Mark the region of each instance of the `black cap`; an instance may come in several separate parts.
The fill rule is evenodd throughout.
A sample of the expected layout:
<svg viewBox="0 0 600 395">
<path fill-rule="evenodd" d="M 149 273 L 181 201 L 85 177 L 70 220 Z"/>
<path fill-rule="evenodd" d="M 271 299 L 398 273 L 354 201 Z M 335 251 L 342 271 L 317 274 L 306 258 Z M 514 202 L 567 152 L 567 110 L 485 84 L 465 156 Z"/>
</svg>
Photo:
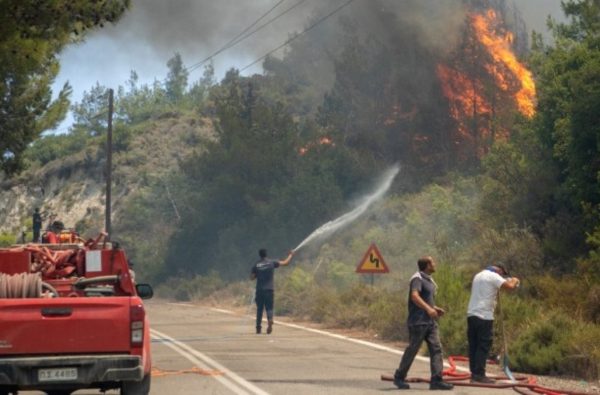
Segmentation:
<svg viewBox="0 0 600 395">
<path fill-rule="evenodd" d="M 508 270 L 504 264 L 502 263 L 496 263 L 495 266 L 499 268 L 503 271 L 505 276 L 510 276 L 510 274 Z"/>
</svg>

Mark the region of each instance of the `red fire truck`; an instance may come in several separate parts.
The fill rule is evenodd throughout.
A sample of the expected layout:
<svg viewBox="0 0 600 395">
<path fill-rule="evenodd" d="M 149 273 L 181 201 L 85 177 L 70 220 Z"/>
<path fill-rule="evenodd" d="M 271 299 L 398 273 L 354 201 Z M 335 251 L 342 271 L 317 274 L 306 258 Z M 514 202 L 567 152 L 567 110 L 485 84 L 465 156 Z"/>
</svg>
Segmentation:
<svg viewBox="0 0 600 395">
<path fill-rule="evenodd" d="M 65 395 L 82 388 L 117 389 L 124 395 L 146 395 L 150 392 L 151 366 L 149 324 L 142 300 L 152 297 L 152 287 L 147 284 L 136 284 L 124 251 L 115 244 L 103 242 L 102 235 L 95 240 L 73 243 L 29 244 L 0 249 L 0 395 L 17 394 L 19 390 L 40 390 L 52 395 Z"/>
</svg>

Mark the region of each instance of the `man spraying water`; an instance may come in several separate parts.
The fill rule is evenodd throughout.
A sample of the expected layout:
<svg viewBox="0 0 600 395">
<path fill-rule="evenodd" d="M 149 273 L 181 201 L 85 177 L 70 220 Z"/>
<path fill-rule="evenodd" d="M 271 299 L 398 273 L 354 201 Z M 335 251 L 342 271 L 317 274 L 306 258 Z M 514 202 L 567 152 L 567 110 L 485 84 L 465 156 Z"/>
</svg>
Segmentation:
<svg viewBox="0 0 600 395">
<path fill-rule="evenodd" d="M 260 249 L 259 254 L 260 260 L 252 267 L 250 275 L 251 279 L 256 279 L 256 284 L 255 299 L 257 307 L 256 320 L 256 333 L 260 335 L 262 328 L 262 322 L 263 310 L 266 310 L 268 323 L 267 330 L 267 334 L 271 334 L 272 330 L 273 322 L 274 292 L 274 270 L 280 266 L 285 266 L 289 264 L 293 255 L 293 250 L 289 254 L 284 260 L 274 260 L 267 258 L 267 253 L 266 249 Z"/>
<path fill-rule="evenodd" d="M 327 222 L 312 233 L 295 248 L 291 250 L 288 256 L 283 260 L 272 260 L 267 257 L 267 252 L 264 248 L 259 251 L 260 260 L 252 268 L 250 277 L 257 280 L 255 298 L 257 307 L 256 324 L 256 333 L 260 334 L 262 330 L 262 325 L 261 325 L 263 312 L 266 308 L 268 323 L 267 334 L 272 333 L 273 319 L 274 291 L 273 281 L 274 269 L 280 266 L 284 266 L 289 264 L 294 253 L 302 247 L 315 240 L 325 238 L 357 219 L 376 201 L 383 197 L 390 187 L 395 177 L 400 170 L 400 165 L 395 165 L 384 173 L 382 180 L 374 193 L 366 197 L 356 208 L 334 220 Z"/>
</svg>

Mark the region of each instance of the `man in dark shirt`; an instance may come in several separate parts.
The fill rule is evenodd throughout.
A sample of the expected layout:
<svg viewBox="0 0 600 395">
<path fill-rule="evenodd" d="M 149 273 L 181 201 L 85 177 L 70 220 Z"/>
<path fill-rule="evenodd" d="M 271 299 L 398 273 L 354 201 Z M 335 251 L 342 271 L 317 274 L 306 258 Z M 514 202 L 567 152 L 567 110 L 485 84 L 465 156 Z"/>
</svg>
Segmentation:
<svg viewBox="0 0 600 395">
<path fill-rule="evenodd" d="M 260 335 L 262 326 L 261 327 L 263 309 L 266 309 L 268 322 L 267 334 L 272 333 L 273 319 L 274 293 L 274 270 L 280 266 L 285 266 L 289 264 L 293 255 L 293 251 L 290 252 L 286 259 L 282 260 L 272 260 L 268 258 L 266 249 L 259 249 L 260 260 L 252 267 L 250 278 L 256 280 L 256 288 L 255 299 L 257 307 L 256 320 L 256 333 Z"/>
<path fill-rule="evenodd" d="M 32 240 L 34 242 L 39 242 L 41 227 L 42 229 L 42 214 L 40 213 L 39 208 L 35 208 L 32 218 L 33 237 Z"/>
<path fill-rule="evenodd" d="M 432 257 L 428 256 L 418 259 L 418 271 L 411 277 L 408 304 L 408 317 L 407 321 L 409 333 L 409 344 L 402 357 L 399 367 L 395 372 L 394 383 L 399 389 L 410 389 L 409 384 L 405 381 L 408 372 L 423 342 L 426 342 L 429 350 L 431 373 L 430 390 L 450 390 L 454 386 L 442 380 L 443 362 L 442 349 L 438 333 L 438 326 L 436 320 L 445 313 L 443 309 L 435 305 L 434 298 L 437 286 L 431 275 L 435 272 L 436 264 Z"/>
</svg>

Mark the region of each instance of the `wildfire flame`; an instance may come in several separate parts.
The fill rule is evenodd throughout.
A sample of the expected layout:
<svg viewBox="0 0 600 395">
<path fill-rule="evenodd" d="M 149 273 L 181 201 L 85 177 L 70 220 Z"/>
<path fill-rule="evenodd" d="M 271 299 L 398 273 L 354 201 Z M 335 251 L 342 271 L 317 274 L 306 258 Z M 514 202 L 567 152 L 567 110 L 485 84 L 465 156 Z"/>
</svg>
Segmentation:
<svg viewBox="0 0 600 395">
<path fill-rule="evenodd" d="M 490 10 L 482 14 L 478 13 L 469 14 L 468 20 L 471 33 L 446 64 L 438 64 L 436 71 L 444 95 L 448 100 L 450 116 L 456 121 L 457 130 L 450 138 L 455 145 L 460 146 L 458 151 L 460 159 L 467 159 L 474 154 L 480 157 L 486 153 L 492 142 L 509 137 L 512 113 L 515 108 L 523 115 L 530 117 L 534 116 L 536 91 L 532 73 L 518 61 L 511 49 L 515 37 L 503 27 L 502 22 L 494 11 Z"/>
<path fill-rule="evenodd" d="M 326 136 L 324 136 L 319 139 L 316 143 L 314 142 L 309 143 L 303 147 L 299 147 L 298 151 L 301 156 L 305 155 L 310 149 L 317 145 L 328 145 L 335 146 L 335 144 L 332 139 Z"/>
<path fill-rule="evenodd" d="M 515 98 L 519 111 L 526 116 L 531 117 L 535 114 L 535 101 L 536 93 L 535 84 L 533 80 L 532 73 L 518 61 L 515 55 L 510 48 L 513 38 L 512 34 L 508 33 L 503 37 L 495 33 L 492 26 L 497 23 L 497 18 L 496 14 L 493 10 L 489 10 L 485 15 L 479 14 L 475 14 L 471 15 L 472 24 L 476 32 L 476 36 L 478 40 L 487 50 L 495 62 L 505 66 L 520 83 L 522 85 L 515 95 Z M 507 90 L 508 88 L 505 76 L 499 72 L 497 68 L 492 67 L 489 71 L 495 78 L 500 88 Z"/>
<path fill-rule="evenodd" d="M 481 82 L 469 78 L 464 74 L 440 63 L 437 67 L 437 75 L 443 81 L 442 88 L 445 96 L 452 99 L 450 102 L 450 110 L 451 116 L 459 122 L 459 133 L 464 137 L 469 136 L 465 122 L 461 122 L 463 115 L 487 114 L 491 112 L 489 104 L 480 94 L 483 90 Z"/>
</svg>

